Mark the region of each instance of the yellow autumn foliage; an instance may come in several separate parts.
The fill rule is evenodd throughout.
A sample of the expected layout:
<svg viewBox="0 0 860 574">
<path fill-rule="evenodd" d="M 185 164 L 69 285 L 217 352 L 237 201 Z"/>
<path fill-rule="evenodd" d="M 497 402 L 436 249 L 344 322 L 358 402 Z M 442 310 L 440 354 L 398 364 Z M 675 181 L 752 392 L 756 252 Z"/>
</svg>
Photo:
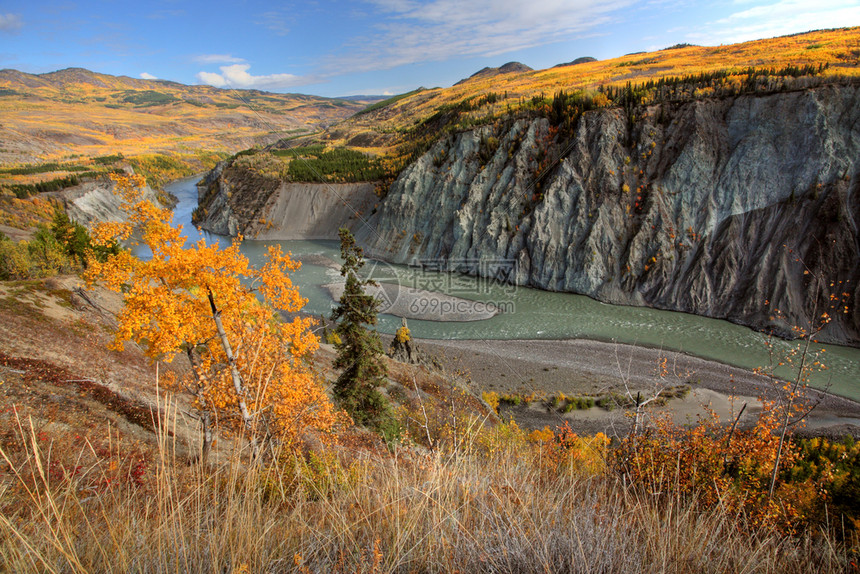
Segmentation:
<svg viewBox="0 0 860 574">
<path fill-rule="evenodd" d="M 265 265 L 255 270 L 240 250 L 241 238 L 225 249 L 201 240 L 187 247 L 180 227 L 171 225 L 171 212 L 142 199 L 140 191 L 145 181 L 139 176 L 113 176 L 129 221 L 101 224 L 93 232 L 94 242 L 101 244 L 128 239 L 134 229 L 153 255 L 149 260 L 138 259 L 125 250 L 101 263 L 93 260 L 86 276 L 89 282 L 99 281 L 107 287 L 124 295 L 124 305 L 119 315 L 114 347 L 121 349 L 126 341 L 138 342 L 152 360 L 171 361 L 180 352 L 188 356 L 193 366 L 187 377 L 176 382 L 176 388 L 191 392 L 195 407 L 212 415 L 222 430 L 238 430 L 249 424 L 241 415 L 237 403 L 244 401 L 257 433 L 277 435 L 290 445 L 307 429 L 331 431 L 340 419 L 306 360 L 318 347 L 318 338 L 308 330 L 314 320 L 300 317 L 284 324 L 277 311 L 297 312 L 306 304 L 288 275 L 300 266 L 277 246 L 269 247 Z M 229 356 L 220 340 L 213 313 L 219 315 L 243 386 L 238 393 L 231 374 Z"/>
<path fill-rule="evenodd" d="M 410 330 L 405 326 L 401 326 L 396 332 L 395 337 L 399 343 L 404 344 L 410 340 L 411 338 L 410 334 Z"/>
</svg>

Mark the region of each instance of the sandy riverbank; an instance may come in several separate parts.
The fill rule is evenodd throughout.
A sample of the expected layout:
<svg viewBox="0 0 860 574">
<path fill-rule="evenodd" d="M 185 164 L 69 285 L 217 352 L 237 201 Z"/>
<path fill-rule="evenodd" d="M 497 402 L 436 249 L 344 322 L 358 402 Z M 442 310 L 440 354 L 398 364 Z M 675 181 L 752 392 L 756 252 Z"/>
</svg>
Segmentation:
<svg viewBox="0 0 860 574">
<path fill-rule="evenodd" d="M 769 379 L 743 369 L 675 352 L 638 346 L 585 340 L 416 340 L 421 349 L 439 357 L 449 370 L 457 369 L 468 373 L 476 390 L 504 393 L 515 392 L 550 396 L 559 392 L 569 396 L 584 394 L 594 395 L 609 392 L 641 391 L 644 396 L 653 391 L 661 373 L 667 385 L 689 384 L 693 390 L 685 399 L 673 399 L 668 407 L 677 421 L 692 420 L 703 411 L 706 403 L 725 419 L 735 416 L 743 403 L 748 403 L 741 424 L 751 424 L 760 409 L 757 397 L 772 398 L 776 396 Z M 820 402 L 810 416 L 806 426 L 808 432 L 840 436 L 850 432 L 860 437 L 860 403 L 841 397 L 809 389 L 810 398 Z M 626 420 L 620 411 L 610 413 L 598 408 L 564 414 L 546 411 L 544 407 L 533 405 L 512 410 L 518 421 L 532 427 L 558 424 L 566 420 L 584 432 L 613 428 L 617 430 L 625 428 Z"/>
</svg>

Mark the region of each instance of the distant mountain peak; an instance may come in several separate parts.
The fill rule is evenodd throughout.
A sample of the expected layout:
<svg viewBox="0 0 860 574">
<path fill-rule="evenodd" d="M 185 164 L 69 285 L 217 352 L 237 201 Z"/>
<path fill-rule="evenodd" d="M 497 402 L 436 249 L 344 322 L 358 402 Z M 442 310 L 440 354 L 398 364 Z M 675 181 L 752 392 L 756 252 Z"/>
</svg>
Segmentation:
<svg viewBox="0 0 860 574">
<path fill-rule="evenodd" d="M 72 83 L 92 85 L 101 88 L 107 88 L 110 86 L 102 79 L 103 75 L 81 67 L 71 67 L 40 75 L 46 79 L 55 80 L 64 83 Z"/>
<path fill-rule="evenodd" d="M 497 68 L 486 67 L 473 74 L 469 77 L 458 82 L 454 85 L 458 85 L 475 79 L 491 77 L 503 74 L 519 73 L 533 71 L 532 68 L 519 62 L 509 62 Z"/>
<path fill-rule="evenodd" d="M 597 61 L 597 59 L 589 56 L 580 57 L 570 62 L 563 63 L 552 66 L 555 68 L 576 65 Z"/>
<path fill-rule="evenodd" d="M 503 74 L 510 73 L 517 73 L 522 72 L 533 71 L 533 69 L 526 65 L 519 62 L 509 62 L 498 68 L 498 72 Z"/>
</svg>

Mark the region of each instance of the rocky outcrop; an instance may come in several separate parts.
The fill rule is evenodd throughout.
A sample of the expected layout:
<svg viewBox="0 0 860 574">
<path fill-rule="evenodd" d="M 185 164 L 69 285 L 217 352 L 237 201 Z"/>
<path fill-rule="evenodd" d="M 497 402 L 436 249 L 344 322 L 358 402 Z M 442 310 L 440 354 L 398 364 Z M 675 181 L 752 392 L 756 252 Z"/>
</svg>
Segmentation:
<svg viewBox="0 0 860 574">
<path fill-rule="evenodd" d="M 440 142 L 401 174 L 368 225 L 356 228 L 357 238 L 373 256 L 402 264 L 423 258 L 448 260 L 450 268 L 478 275 L 497 269 L 477 264 L 476 260 L 510 260 L 517 263 L 511 281 L 544 289 L 582 293 L 610 303 L 652 306 L 726 319 L 761 329 L 788 330 L 828 311 L 832 319 L 820 339 L 854 345 L 860 344 L 860 309 L 854 303 L 860 294 L 860 241 L 857 228 L 860 217 L 860 92 L 856 86 L 824 86 L 812 90 L 661 105 L 636 110 L 633 117 L 618 107 L 584 113 L 565 137 L 544 119 L 526 120 L 464 132 Z M 848 309 L 828 310 L 830 303 L 849 293 Z"/>
<path fill-rule="evenodd" d="M 316 239 L 336 239 L 339 227 L 354 228 L 379 200 L 373 183 L 329 184 L 283 182 L 277 179 L 263 176 L 249 170 L 231 168 L 223 161 L 198 184 L 198 204 L 196 221 L 204 230 L 223 235 L 242 235 L 249 238 L 265 240 Z"/>
<path fill-rule="evenodd" d="M 126 219 L 126 215 L 120 208 L 120 197 L 113 193 L 114 183 L 107 179 L 88 182 L 51 194 L 61 201 L 66 211 L 71 219 L 87 227 L 91 227 L 97 223 L 108 221 L 122 221 Z M 160 200 L 157 192 L 147 185 L 143 190 L 143 198 L 158 204 Z"/>
<path fill-rule="evenodd" d="M 404 363 L 424 366 L 430 369 L 443 370 L 441 362 L 434 356 L 424 352 L 410 336 L 406 318 L 401 318 L 402 325 L 393 338 L 388 348 L 387 355 L 394 360 Z"/>
</svg>

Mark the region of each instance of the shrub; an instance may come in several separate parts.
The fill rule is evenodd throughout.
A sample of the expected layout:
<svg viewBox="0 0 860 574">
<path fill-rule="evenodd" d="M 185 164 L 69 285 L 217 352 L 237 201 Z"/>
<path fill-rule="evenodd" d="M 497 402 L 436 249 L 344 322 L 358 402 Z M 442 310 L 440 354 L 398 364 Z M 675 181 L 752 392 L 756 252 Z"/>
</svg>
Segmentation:
<svg viewBox="0 0 860 574">
<path fill-rule="evenodd" d="M 500 397 L 499 402 L 512 406 L 519 406 L 523 401 L 523 397 L 517 394 L 505 394 Z M 528 401 L 525 402 L 528 404 Z"/>
<path fill-rule="evenodd" d="M 16 242 L 7 239 L 0 241 L 0 280 L 16 280 L 46 277 L 60 273 L 69 273 L 85 266 L 88 255 L 94 253 L 99 256 L 118 250 L 116 244 L 107 249 L 92 251 L 89 235 L 83 227 L 70 221 L 64 212 L 57 211 L 51 229 L 41 224 L 32 240 Z M 57 222 L 65 222 L 67 226 L 62 226 Z"/>
<path fill-rule="evenodd" d="M 500 144 L 498 138 L 491 136 L 486 136 L 481 138 L 478 154 L 480 162 L 483 165 L 487 164 L 493 157 L 498 149 Z"/>
<path fill-rule="evenodd" d="M 396 331 L 395 338 L 399 343 L 404 344 L 411 339 L 409 328 L 405 326 L 402 326 Z"/>
<path fill-rule="evenodd" d="M 722 425 L 714 413 L 692 428 L 675 425 L 668 416 L 655 419 L 654 425 L 641 435 L 630 434 L 613 454 L 615 467 L 632 482 L 648 492 L 665 495 L 687 496 L 703 507 L 721 506 L 730 512 L 744 513 L 749 528 L 775 528 L 790 535 L 805 528 L 826 499 L 826 483 L 830 477 L 824 464 L 820 474 L 817 465 L 827 458 L 827 446 L 822 450 L 820 442 L 808 442 L 806 453 L 808 465 L 804 464 L 803 452 L 797 444 L 787 441 L 782 447 L 778 470 L 780 479 L 773 494 L 769 495 L 771 475 L 781 445 L 777 430 L 780 426 L 779 411 L 774 403 L 766 403 L 755 426 L 749 430 L 734 432 Z"/>
<path fill-rule="evenodd" d="M 580 475 L 596 475 L 604 472 L 609 454 L 610 439 L 601 432 L 593 436 L 580 436 L 572 430 L 567 421 L 561 426 L 553 430 L 547 427 L 539 431 L 534 431 L 528 435 L 528 439 L 538 450 L 536 459 L 542 471 L 550 477 L 563 472 L 568 473 L 574 472 Z"/>
<path fill-rule="evenodd" d="M 312 451 L 303 456 L 289 449 L 281 449 L 272 462 L 263 468 L 258 477 L 258 487 L 263 495 L 263 499 L 282 501 L 301 499 L 308 500 L 320 500 L 328 498 L 338 491 L 345 491 L 354 486 L 361 477 L 359 465 L 354 462 L 345 464 L 332 450 L 326 449 L 316 452 Z"/>
<path fill-rule="evenodd" d="M 840 442 L 831 442 L 824 438 L 805 439 L 798 441 L 799 455 L 794 465 L 788 472 L 786 478 L 792 483 L 802 483 L 807 482 L 815 485 L 821 499 L 826 503 L 827 511 L 832 517 L 845 516 L 845 529 L 855 532 L 860 531 L 860 446 L 848 435 Z M 816 504 L 811 507 L 811 515 L 817 522 L 824 523 L 829 518 L 825 512 L 825 504 Z M 837 534 L 842 534 L 841 529 L 837 529 Z"/>
<path fill-rule="evenodd" d="M 606 410 L 613 410 L 616 406 L 616 402 L 613 397 L 609 395 L 605 395 L 598 398 L 595 403 L 597 406 Z"/>
<path fill-rule="evenodd" d="M 32 240 L 17 242 L 0 238 L 0 280 L 14 280 L 38 278 L 76 271 L 86 267 L 88 258 L 94 257 L 102 261 L 109 255 L 119 253 L 119 246 L 115 242 L 105 247 L 93 246 L 90 236 L 86 228 L 79 224 L 70 220 L 67 214 L 57 206 L 50 227 L 40 224 Z"/>
<path fill-rule="evenodd" d="M 31 277 L 32 262 L 31 261 L 27 242 L 0 241 L 0 279 L 5 280 L 13 280 L 26 279 Z"/>
<path fill-rule="evenodd" d="M 498 394 L 494 391 L 487 392 L 482 392 L 482 398 L 497 414 L 499 408 L 500 398 Z"/>
</svg>

